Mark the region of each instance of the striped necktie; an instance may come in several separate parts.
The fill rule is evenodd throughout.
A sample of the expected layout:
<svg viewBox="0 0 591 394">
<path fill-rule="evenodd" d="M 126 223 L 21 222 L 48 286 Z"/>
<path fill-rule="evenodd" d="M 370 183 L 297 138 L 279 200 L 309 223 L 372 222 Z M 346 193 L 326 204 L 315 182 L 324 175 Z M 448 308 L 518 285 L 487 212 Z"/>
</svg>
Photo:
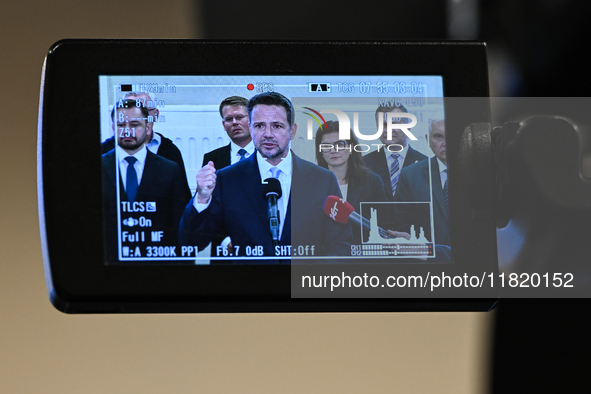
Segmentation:
<svg viewBox="0 0 591 394">
<path fill-rule="evenodd" d="M 396 191 L 398 182 L 400 175 L 400 167 L 398 157 L 401 156 L 397 153 L 392 153 L 391 156 L 393 158 L 393 162 L 390 168 L 390 177 L 391 181 L 392 195 L 394 196 Z"/>
</svg>

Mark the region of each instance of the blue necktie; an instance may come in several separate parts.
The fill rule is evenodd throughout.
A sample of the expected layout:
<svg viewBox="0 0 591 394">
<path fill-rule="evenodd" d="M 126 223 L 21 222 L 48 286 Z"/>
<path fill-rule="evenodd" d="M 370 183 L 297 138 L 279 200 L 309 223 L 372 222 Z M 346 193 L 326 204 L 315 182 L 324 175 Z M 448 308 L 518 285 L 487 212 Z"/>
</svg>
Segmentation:
<svg viewBox="0 0 591 394">
<path fill-rule="evenodd" d="M 396 153 L 392 153 L 391 157 L 394 159 L 394 160 L 390 168 L 390 177 L 391 181 L 392 195 L 395 195 L 400 174 L 400 168 L 398 158 L 400 155 Z"/>
<path fill-rule="evenodd" d="M 126 192 L 128 201 L 133 202 L 137 194 L 138 188 L 138 180 L 136 171 L 134 167 L 134 163 L 138 160 L 133 156 L 129 156 L 124 159 L 128 162 L 126 178 Z"/>
<path fill-rule="evenodd" d="M 240 157 L 239 161 L 241 161 L 245 159 L 246 157 L 246 153 L 248 152 L 244 149 L 242 148 L 237 152 Z"/>
<path fill-rule="evenodd" d="M 270 170 L 272 177 L 278 179 L 279 175 L 280 175 L 281 171 L 279 168 L 275 167 L 271 167 Z"/>
</svg>

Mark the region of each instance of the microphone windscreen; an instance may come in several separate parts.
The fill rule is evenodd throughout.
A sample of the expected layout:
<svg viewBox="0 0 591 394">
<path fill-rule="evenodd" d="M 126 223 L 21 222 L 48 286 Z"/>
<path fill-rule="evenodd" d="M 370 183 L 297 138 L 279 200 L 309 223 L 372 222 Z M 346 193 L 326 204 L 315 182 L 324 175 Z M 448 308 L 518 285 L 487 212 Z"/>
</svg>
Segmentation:
<svg viewBox="0 0 591 394">
<path fill-rule="evenodd" d="M 346 201 L 337 196 L 332 195 L 327 197 L 323 205 L 323 210 L 327 216 L 336 221 L 342 223 L 348 223 L 348 220 L 351 213 L 355 211 L 352 205 Z"/>
<path fill-rule="evenodd" d="M 268 196 L 275 194 L 277 199 L 281 198 L 282 194 L 282 192 L 281 185 L 279 180 L 275 178 L 267 178 L 262 182 L 263 186 L 263 196 L 264 198 L 268 198 Z"/>
</svg>

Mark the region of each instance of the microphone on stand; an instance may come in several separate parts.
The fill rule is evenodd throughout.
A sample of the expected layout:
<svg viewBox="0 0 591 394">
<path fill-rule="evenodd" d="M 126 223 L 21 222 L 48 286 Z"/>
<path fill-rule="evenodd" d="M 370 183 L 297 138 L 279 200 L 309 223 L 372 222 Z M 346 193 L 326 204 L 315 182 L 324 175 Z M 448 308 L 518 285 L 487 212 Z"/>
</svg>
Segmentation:
<svg viewBox="0 0 591 394">
<path fill-rule="evenodd" d="M 282 194 L 281 185 L 278 179 L 274 178 L 268 178 L 263 181 L 263 197 L 268 201 L 268 213 L 269 227 L 272 237 L 274 246 L 277 246 L 279 241 L 280 219 L 279 210 L 277 204 L 278 199 L 281 198 Z"/>
</svg>

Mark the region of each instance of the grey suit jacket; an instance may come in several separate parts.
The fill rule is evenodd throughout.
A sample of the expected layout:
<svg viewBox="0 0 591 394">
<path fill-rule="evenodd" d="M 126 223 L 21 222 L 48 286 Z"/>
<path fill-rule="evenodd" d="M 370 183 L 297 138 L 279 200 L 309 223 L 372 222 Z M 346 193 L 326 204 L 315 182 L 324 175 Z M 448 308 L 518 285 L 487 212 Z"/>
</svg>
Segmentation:
<svg viewBox="0 0 591 394">
<path fill-rule="evenodd" d="M 409 204 L 394 204 L 395 218 L 395 230 L 409 232 L 412 224 L 415 228 L 415 232 L 419 232 L 419 227 L 423 228 L 427 239 L 438 244 L 450 246 L 449 219 L 445 204 L 437 160 L 435 156 L 428 161 L 424 160 L 402 169 L 394 202 L 413 202 Z M 417 202 L 427 202 L 431 201 L 431 195 L 433 200 L 433 216 L 435 240 L 431 239 L 431 227 L 430 212 L 428 204 L 413 204 Z M 429 183 L 429 161 L 431 165 L 432 179 Z"/>
</svg>

